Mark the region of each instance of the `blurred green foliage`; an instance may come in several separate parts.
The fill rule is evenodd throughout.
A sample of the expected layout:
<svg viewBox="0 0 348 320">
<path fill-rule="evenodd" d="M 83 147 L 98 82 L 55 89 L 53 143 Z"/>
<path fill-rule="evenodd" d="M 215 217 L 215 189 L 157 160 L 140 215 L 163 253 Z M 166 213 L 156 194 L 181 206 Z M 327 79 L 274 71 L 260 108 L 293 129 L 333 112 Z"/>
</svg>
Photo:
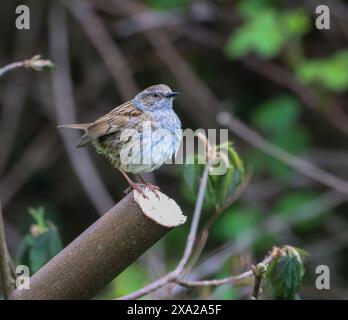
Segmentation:
<svg viewBox="0 0 348 320">
<path fill-rule="evenodd" d="M 226 53 L 232 58 L 236 58 L 241 57 L 249 53 L 256 53 L 265 58 L 272 58 L 279 54 L 282 49 L 291 42 L 298 41 L 303 35 L 309 31 L 310 27 L 309 16 L 305 11 L 299 10 L 287 11 L 289 10 L 279 11 L 270 7 L 262 7 L 254 1 L 252 5 L 250 1 L 246 1 L 246 4 L 241 3 L 239 11 L 245 22 L 232 33 L 226 45 Z"/>
<path fill-rule="evenodd" d="M 216 223 L 213 230 L 213 236 L 217 239 L 225 242 L 234 239 L 244 232 L 249 231 L 259 223 L 262 216 L 255 208 L 251 208 L 235 205 L 225 211 L 225 212 Z"/>
<path fill-rule="evenodd" d="M 23 239 L 19 247 L 17 260 L 19 264 L 23 264 L 28 266 L 33 274 L 58 253 L 62 250 L 62 242 L 56 226 L 51 222 L 45 220 L 43 206 L 38 208 L 30 208 L 29 211 L 35 223 L 31 226 L 30 231 Z"/>
<path fill-rule="evenodd" d="M 266 138 L 275 145 L 296 155 L 300 155 L 304 151 L 308 149 L 311 141 L 309 130 L 300 124 L 300 118 L 301 106 L 297 99 L 291 96 L 283 95 L 271 99 L 261 104 L 254 113 L 252 117 L 252 123 L 263 132 Z M 260 171 L 268 169 L 275 179 L 282 181 L 289 179 L 292 174 L 292 169 L 275 159 L 257 150 L 253 150 L 249 155 L 248 162 L 254 169 Z"/>
<path fill-rule="evenodd" d="M 245 172 L 243 161 L 241 160 L 232 143 L 225 143 L 217 146 L 217 153 L 220 162 L 212 166 L 212 170 L 220 166 L 227 171 L 223 174 L 209 174 L 208 183 L 205 199 L 206 204 L 213 206 L 218 209 L 222 207 L 225 203 L 233 194 L 238 186 L 242 184 Z M 184 176 L 185 182 L 188 187 L 195 196 L 198 194 L 201 176 L 202 177 L 205 167 L 203 155 L 197 155 L 193 156 L 193 160 L 194 164 L 186 164 L 184 170 Z"/>
<path fill-rule="evenodd" d="M 132 264 L 114 280 L 113 285 L 113 296 L 122 296 L 130 293 L 144 286 L 148 280 L 147 271 L 144 267 L 137 264 Z"/>
<path fill-rule="evenodd" d="M 330 90 L 337 92 L 342 92 L 348 88 L 348 50 L 342 50 L 326 58 L 308 59 L 300 63 L 296 68 L 296 74 L 300 80 L 307 84 L 316 84 L 320 86 L 325 89 Z"/>
</svg>

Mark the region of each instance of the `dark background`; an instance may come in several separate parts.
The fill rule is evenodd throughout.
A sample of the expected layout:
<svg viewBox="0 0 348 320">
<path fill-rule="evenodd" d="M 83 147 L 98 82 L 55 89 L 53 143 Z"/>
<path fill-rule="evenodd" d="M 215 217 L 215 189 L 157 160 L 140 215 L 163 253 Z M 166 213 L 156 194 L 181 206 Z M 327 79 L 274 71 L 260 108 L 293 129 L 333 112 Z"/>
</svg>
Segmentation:
<svg viewBox="0 0 348 320">
<path fill-rule="evenodd" d="M 330 30 L 318 30 L 315 26 L 317 1 L 189 1 L 179 0 L 115 1 L 0 1 L 0 66 L 39 54 L 52 60 L 58 67 L 50 73 L 21 69 L 14 70 L 0 79 L 0 196 L 5 216 L 9 247 L 14 258 L 18 253 L 18 247 L 33 221 L 28 212 L 28 207 L 44 206 L 46 218 L 56 224 L 65 246 L 123 196 L 126 183 L 119 173 L 89 147 L 85 151 L 74 148 L 79 138 L 76 132 L 58 132 L 56 124 L 90 121 L 132 97 L 140 90 L 153 84 L 164 83 L 182 94 L 175 100 L 175 109 L 185 128 L 218 128 L 216 117 L 222 105 L 241 120 L 274 144 L 344 179 L 348 179 L 348 155 L 347 150 L 348 128 L 347 96 L 348 80 L 348 5 L 343 1 L 330 1 Z M 275 245 L 288 244 L 305 249 L 311 254 L 306 260 L 306 273 L 300 294 L 303 299 L 344 299 L 348 297 L 347 284 L 347 196 L 313 180 L 266 155 L 232 132 L 230 136 L 252 179 L 244 194 L 215 224 L 201 261 L 194 271 L 201 278 L 222 277 L 245 270 L 250 264 L 260 260 Z M 172 268 L 180 257 L 188 229 L 187 225 L 172 232 L 130 267 L 98 297 L 111 298 L 134 291 Z M 182 165 L 163 166 L 148 178 L 158 184 L 164 192 L 175 199 L 189 218 L 194 206 L 194 199 L 185 186 Z M 185 297 L 240 299 L 248 297 L 251 288 L 232 288 L 228 286 L 209 290 L 195 290 L 178 294 Z M 315 267 L 322 264 L 330 266 L 331 290 L 315 289 Z M 16 30 L 15 25 L 15 6 L 26 3 L 30 9 L 30 30 Z M 209 217 L 211 210 L 206 208 L 202 221 Z"/>
</svg>

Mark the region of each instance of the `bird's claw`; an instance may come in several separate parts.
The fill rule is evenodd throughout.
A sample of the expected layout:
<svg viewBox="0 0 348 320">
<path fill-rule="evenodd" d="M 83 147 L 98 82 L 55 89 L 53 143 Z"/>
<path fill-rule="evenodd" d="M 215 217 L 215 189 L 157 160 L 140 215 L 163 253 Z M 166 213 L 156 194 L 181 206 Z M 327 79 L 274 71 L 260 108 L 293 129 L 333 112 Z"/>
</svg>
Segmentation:
<svg viewBox="0 0 348 320">
<path fill-rule="evenodd" d="M 159 187 L 150 183 L 145 183 L 145 186 L 149 188 L 151 192 L 152 191 L 155 194 L 158 199 L 160 199 L 160 197 L 157 191 L 161 190 L 160 189 Z"/>
<path fill-rule="evenodd" d="M 144 188 L 148 188 L 151 192 L 153 192 L 158 199 L 160 199 L 160 197 L 157 191 L 161 190 L 160 189 L 159 187 L 150 183 L 133 183 L 135 184 L 131 184 L 128 188 L 124 190 L 124 193 L 127 194 L 133 189 L 138 191 L 145 199 L 149 199 L 147 195 L 145 194 L 144 189 Z"/>
<path fill-rule="evenodd" d="M 134 183 L 135 184 L 131 186 L 132 188 L 136 190 L 142 195 L 144 199 L 149 199 L 149 198 L 145 193 L 143 187 L 147 187 L 146 186 L 142 184 Z"/>
</svg>

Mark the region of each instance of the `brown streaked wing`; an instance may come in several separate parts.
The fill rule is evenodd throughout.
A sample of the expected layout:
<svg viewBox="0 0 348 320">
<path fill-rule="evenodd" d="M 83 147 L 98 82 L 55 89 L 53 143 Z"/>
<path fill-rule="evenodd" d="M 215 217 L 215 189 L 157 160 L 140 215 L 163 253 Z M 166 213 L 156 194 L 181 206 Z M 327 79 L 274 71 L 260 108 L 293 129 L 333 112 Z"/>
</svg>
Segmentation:
<svg viewBox="0 0 348 320">
<path fill-rule="evenodd" d="M 86 132 L 82 137 L 77 147 L 81 147 L 90 142 L 103 136 L 114 133 L 116 131 L 120 128 L 124 128 L 127 122 L 132 118 L 141 116 L 142 112 L 135 108 L 131 100 L 115 108 L 105 115 L 99 118 L 93 123 L 89 126 Z"/>
</svg>

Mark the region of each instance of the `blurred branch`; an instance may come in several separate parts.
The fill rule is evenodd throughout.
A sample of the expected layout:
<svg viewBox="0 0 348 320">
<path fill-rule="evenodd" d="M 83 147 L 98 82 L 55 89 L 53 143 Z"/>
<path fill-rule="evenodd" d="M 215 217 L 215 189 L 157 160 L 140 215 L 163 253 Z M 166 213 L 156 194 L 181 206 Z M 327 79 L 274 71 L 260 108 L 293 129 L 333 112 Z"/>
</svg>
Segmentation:
<svg viewBox="0 0 348 320">
<path fill-rule="evenodd" d="M 180 87 L 180 91 L 186 94 L 187 97 L 190 97 L 199 102 L 199 106 L 204 109 L 205 113 L 210 115 L 206 118 L 202 112 L 193 112 L 191 114 L 199 124 L 202 124 L 207 127 L 211 127 L 211 116 L 210 112 L 213 105 L 210 102 L 211 100 L 209 91 L 205 89 L 205 85 L 200 81 L 196 81 L 196 75 L 191 70 L 191 68 L 187 62 L 182 57 L 169 39 L 166 33 L 160 30 L 153 29 L 144 31 L 144 35 L 155 51 L 158 57 L 162 62 L 170 71 L 176 79 L 176 83 Z M 129 16 L 150 11 L 141 3 L 128 0 L 121 1 L 119 0 L 111 0 L 110 2 L 117 12 L 122 12 Z M 191 107 L 195 107 L 197 103 L 191 103 Z"/>
<path fill-rule="evenodd" d="M 243 59 L 242 62 L 249 68 L 275 83 L 288 89 L 294 93 L 302 102 L 306 106 L 313 110 L 320 113 L 326 117 L 335 128 L 339 130 L 344 134 L 348 136 L 348 117 L 338 106 L 328 109 L 320 108 L 321 103 L 320 99 L 314 90 L 310 87 L 300 83 L 290 71 L 283 67 L 267 60 L 258 58 L 255 56 L 250 56 Z"/>
<path fill-rule="evenodd" d="M 92 6 L 88 3 L 80 0 L 70 1 L 62 0 L 67 7 L 84 30 L 92 43 L 99 53 L 106 65 L 113 78 L 115 83 L 121 94 L 124 100 L 128 100 L 133 97 L 138 93 L 139 89 L 133 76 L 133 73 L 126 59 L 110 35 L 103 22 L 94 11 Z M 154 173 L 147 173 L 148 180 L 154 182 Z"/>
<path fill-rule="evenodd" d="M 259 241 L 265 234 L 265 232 L 270 232 L 274 234 L 282 235 L 288 229 L 300 223 L 309 219 L 312 219 L 325 213 L 347 201 L 345 196 L 333 191 L 330 191 L 319 196 L 313 200 L 305 203 L 286 216 L 288 217 L 285 221 L 279 217 L 283 216 L 281 212 L 277 212 L 263 222 L 261 226 L 242 232 L 237 239 L 232 242 L 228 242 L 207 257 L 193 270 L 189 276 L 190 279 L 198 279 L 214 273 L 224 264 L 231 255 L 240 253 Z M 307 251 L 312 252 L 312 250 Z"/>
<path fill-rule="evenodd" d="M 3 294 L 5 299 L 8 299 L 13 289 L 13 283 L 14 283 L 11 271 L 11 259 L 9 255 L 5 236 L 4 223 L 2 211 L 1 202 L 0 203 L 0 283 Z"/>
<path fill-rule="evenodd" d="M 219 20 L 229 22 L 236 19 L 237 16 L 219 9 L 214 3 L 203 1 L 193 1 L 183 8 L 176 8 L 169 11 L 164 10 L 141 12 L 125 18 L 119 21 L 115 25 L 115 31 L 121 36 L 128 37 L 138 33 L 142 33 L 154 29 L 159 29 L 164 28 L 172 30 L 172 27 L 179 27 L 186 25 L 191 27 L 194 25 L 201 25 L 205 23 L 209 23 L 219 21 Z M 106 12 L 109 7 L 102 2 L 95 4 Z"/>
<path fill-rule="evenodd" d="M 159 191 L 160 201 L 153 195 L 151 191 L 147 190 L 150 199 L 144 199 L 139 193 L 131 192 L 107 212 L 57 255 L 34 274 L 30 280 L 30 290 L 15 290 L 10 297 L 11 299 L 32 300 L 50 300 L 87 299 L 91 298 L 97 293 L 173 228 L 183 224 L 185 219 L 178 206 L 173 206 L 173 201 Z"/>
<path fill-rule="evenodd" d="M 94 12 L 90 4 L 86 2 L 78 0 L 73 1 L 63 1 L 80 24 L 86 33 L 92 43 L 102 57 L 105 63 L 112 75 L 123 98 L 123 99 L 127 100 L 132 97 L 134 97 L 138 90 L 137 86 L 133 78 L 131 70 L 121 52 L 106 29 L 102 22 Z"/>
<path fill-rule="evenodd" d="M 17 131 L 20 127 L 22 111 L 26 108 L 25 99 L 27 93 L 31 91 L 28 85 L 29 77 L 32 73 L 22 72 L 20 73 L 13 73 L 7 79 L 6 85 L 1 89 L 2 103 L 2 107 L 0 119 L 1 152 L 0 155 L 0 174 L 2 173 L 7 163 L 11 151 L 15 145 L 14 142 L 17 136 Z M 36 45 L 40 31 L 43 5 L 40 1 L 36 1 L 30 5 L 30 9 L 36 14 L 31 17 L 31 25 L 30 32 L 17 32 L 13 35 L 14 47 L 13 57 L 21 56 L 27 52 L 31 52 L 36 49 Z"/>
<path fill-rule="evenodd" d="M 58 152 L 52 152 L 56 149 L 57 138 L 53 136 L 51 131 L 48 127 L 44 127 L 32 141 L 30 145 L 25 149 L 22 156 L 2 179 L 0 183 L 0 192 L 4 207 L 32 174 L 37 170 L 48 164 L 46 159 L 50 156 L 56 156 Z M 51 161 L 55 159 L 52 157 Z"/>
<path fill-rule="evenodd" d="M 1 150 L 0 157 L 0 174 L 3 173 L 4 169 L 7 164 L 8 158 L 11 152 L 16 135 L 16 131 L 18 130 L 20 124 L 21 116 L 22 112 L 24 108 L 24 98 L 28 88 L 24 85 L 17 79 L 12 80 L 14 81 L 9 81 L 6 85 L 2 92 L 3 93 L 2 100 L 2 107 L 0 121 Z"/>
<path fill-rule="evenodd" d="M 52 75 L 53 85 L 53 96 L 57 122 L 63 124 L 76 123 L 76 114 L 73 94 L 72 90 L 73 86 L 70 75 L 68 49 L 67 29 L 64 9 L 58 5 L 55 4 L 51 6 L 49 18 L 50 46 L 51 55 L 56 61 L 59 67 Z M 79 138 L 78 132 L 73 131 L 71 132 L 59 131 L 63 140 L 65 147 L 74 169 L 81 183 L 89 198 L 92 202 L 97 211 L 101 214 L 112 205 L 113 201 L 96 170 L 90 157 L 86 149 L 82 149 L 77 152 L 75 145 Z"/>
<path fill-rule="evenodd" d="M 22 112 L 25 107 L 25 103 L 24 99 L 29 89 L 27 84 L 31 73 L 13 73 L 7 80 L 6 86 L 1 90 L 2 100 L 2 107 L 0 119 L 1 152 L 0 155 L 0 174 L 2 173 L 7 163 L 9 156 L 14 145 L 15 138 L 17 137 L 16 132 L 19 128 Z M 22 32 L 15 33 L 14 38 L 14 56 L 22 56 L 24 52 L 31 52 L 36 49 L 35 44 L 37 40 L 41 23 L 42 5 L 40 2 L 36 2 L 31 5 L 31 10 L 36 13 L 33 17 L 30 33 Z"/>
<path fill-rule="evenodd" d="M 263 138 L 263 137 L 226 111 L 219 113 L 217 117 L 219 123 L 228 127 L 232 131 L 239 136 L 262 151 L 299 172 L 306 176 L 343 194 L 348 195 L 348 182 L 316 166 L 310 162 L 306 161 L 275 145 Z"/>
</svg>

